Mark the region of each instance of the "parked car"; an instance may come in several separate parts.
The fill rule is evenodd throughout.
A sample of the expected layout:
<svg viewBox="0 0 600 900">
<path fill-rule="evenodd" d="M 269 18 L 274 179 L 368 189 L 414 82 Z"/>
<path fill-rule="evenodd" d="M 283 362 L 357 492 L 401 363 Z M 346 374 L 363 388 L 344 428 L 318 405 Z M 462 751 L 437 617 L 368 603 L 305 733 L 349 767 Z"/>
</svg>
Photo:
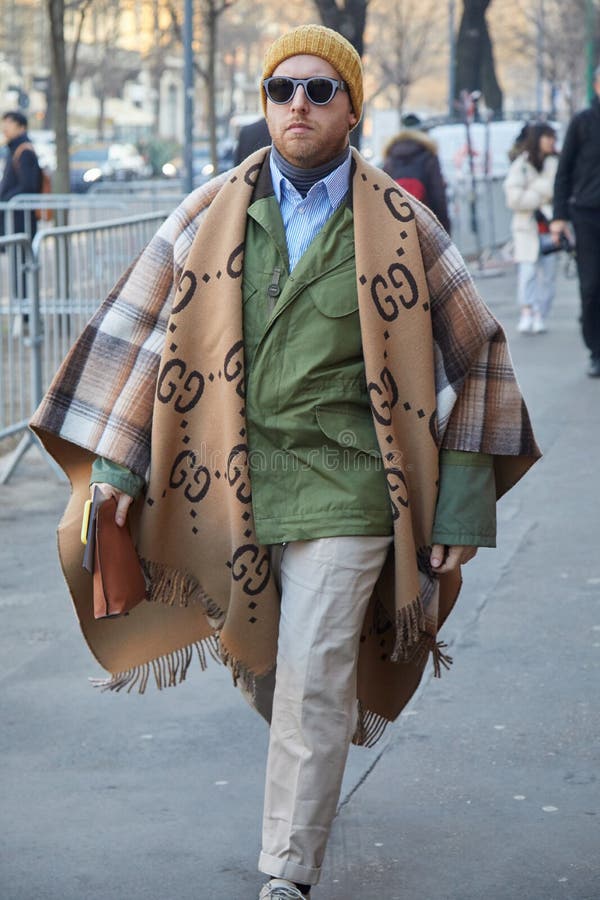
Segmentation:
<svg viewBox="0 0 600 900">
<path fill-rule="evenodd" d="M 70 157 L 71 183 L 71 190 L 77 192 L 86 192 L 92 185 L 102 181 L 125 181 L 140 178 L 151 177 L 151 167 L 132 144 L 114 144 L 107 145 L 93 145 L 85 147 L 78 147 L 72 150 Z"/>
<path fill-rule="evenodd" d="M 216 174 L 211 160 L 210 149 L 204 145 L 193 147 L 193 179 L 194 187 L 200 186 L 208 181 Z M 184 174 L 184 162 L 182 156 L 177 156 L 163 165 L 161 174 L 168 178 L 182 178 Z M 219 147 L 218 155 L 219 171 L 223 172 L 232 167 L 233 163 L 232 149 L 228 146 Z"/>
</svg>

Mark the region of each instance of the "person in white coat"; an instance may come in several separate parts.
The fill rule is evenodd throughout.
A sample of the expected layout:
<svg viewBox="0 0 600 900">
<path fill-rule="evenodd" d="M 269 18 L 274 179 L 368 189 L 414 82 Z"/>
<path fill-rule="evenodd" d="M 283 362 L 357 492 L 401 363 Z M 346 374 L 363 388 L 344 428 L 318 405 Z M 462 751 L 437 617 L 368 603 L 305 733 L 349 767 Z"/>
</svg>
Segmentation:
<svg viewBox="0 0 600 900">
<path fill-rule="evenodd" d="M 540 234 L 546 232 L 552 216 L 552 199 L 558 160 L 556 153 L 556 131 L 547 123 L 532 123 L 527 129 L 523 150 L 511 164 L 504 186 L 507 205 L 513 212 L 512 227 L 515 260 L 518 264 L 518 299 L 521 311 L 518 327 L 520 333 L 542 333 L 546 331 L 546 321 L 554 298 L 556 278 L 556 258 L 554 254 L 543 255 L 540 251 Z"/>
</svg>

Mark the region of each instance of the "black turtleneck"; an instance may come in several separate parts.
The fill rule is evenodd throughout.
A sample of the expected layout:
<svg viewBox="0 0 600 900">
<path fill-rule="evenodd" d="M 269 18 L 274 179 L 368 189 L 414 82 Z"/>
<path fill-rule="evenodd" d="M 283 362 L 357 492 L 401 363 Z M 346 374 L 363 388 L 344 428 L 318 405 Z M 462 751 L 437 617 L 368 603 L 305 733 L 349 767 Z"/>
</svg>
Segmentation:
<svg viewBox="0 0 600 900">
<path fill-rule="evenodd" d="M 275 162 L 279 170 L 304 198 L 315 183 L 328 176 L 346 160 L 350 151 L 348 146 L 336 157 L 323 165 L 313 168 L 300 168 L 287 161 L 277 150 L 273 144 L 271 151 Z"/>
</svg>

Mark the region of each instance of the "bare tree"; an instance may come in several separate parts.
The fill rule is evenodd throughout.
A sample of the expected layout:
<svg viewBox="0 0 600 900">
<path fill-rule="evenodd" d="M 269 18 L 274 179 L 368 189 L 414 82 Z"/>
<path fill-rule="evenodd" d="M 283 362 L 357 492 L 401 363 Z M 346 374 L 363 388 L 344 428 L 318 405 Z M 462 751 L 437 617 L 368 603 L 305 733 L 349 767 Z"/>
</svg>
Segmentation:
<svg viewBox="0 0 600 900">
<path fill-rule="evenodd" d="M 364 38 L 369 0 L 314 0 L 322 22 L 326 26 L 339 32 L 354 46 L 361 58 L 364 53 Z M 351 134 L 351 141 L 356 147 L 360 146 L 362 131 L 362 119 Z"/>
<path fill-rule="evenodd" d="M 207 103 L 207 114 L 211 159 L 215 172 L 218 172 L 217 129 L 217 108 L 216 104 L 217 86 L 217 60 L 219 19 L 235 2 L 235 0 L 201 0 L 202 15 L 205 32 L 205 64 L 201 72 L 206 87 Z"/>
<path fill-rule="evenodd" d="M 264 24 L 271 16 L 270 0 L 237 0 L 235 11 L 223 18 L 220 34 L 220 42 L 224 51 L 223 56 L 228 84 L 227 111 L 229 116 L 246 111 L 245 97 L 238 109 L 237 87 L 241 87 L 244 92 L 250 84 L 255 90 L 251 101 L 252 109 L 257 108 L 260 101 L 258 82 L 263 54 Z"/>
<path fill-rule="evenodd" d="M 394 96 L 400 121 L 404 112 L 411 87 L 423 77 L 429 74 L 442 48 L 446 36 L 440 22 L 440 0 L 423 0 L 417 10 L 411 0 L 396 0 L 393 4 L 386 3 L 372 9 L 370 22 L 373 35 L 370 45 L 377 51 L 370 56 L 375 69 L 379 71 L 378 86 L 376 92 L 370 96 L 369 101 L 382 92 Z"/>
<path fill-rule="evenodd" d="M 64 0 L 45 0 L 50 27 L 51 59 L 51 118 L 56 137 L 57 168 L 53 178 L 53 190 L 57 193 L 68 193 L 70 189 L 69 164 L 68 108 L 68 98 L 69 88 L 77 63 L 77 56 L 85 17 L 91 5 L 92 0 L 73 0 L 69 3 Z M 65 40 L 65 16 L 67 11 L 72 12 L 74 19 L 74 36 L 69 47 Z"/>
<path fill-rule="evenodd" d="M 463 92 L 481 91 L 487 106 L 497 115 L 501 115 L 503 103 L 502 91 L 496 76 L 492 43 L 487 25 L 486 13 L 493 0 L 463 0 L 463 11 L 456 44 L 456 98 Z"/>
<path fill-rule="evenodd" d="M 97 128 L 98 138 L 103 141 L 105 133 L 105 108 L 107 98 L 121 95 L 124 83 L 138 77 L 140 70 L 140 62 L 139 55 L 123 49 L 119 46 L 121 35 L 121 0 L 94 0 L 90 13 L 92 20 L 93 40 L 81 46 L 77 60 L 76 75 L 77 79 L 90 79 L 93 85 L 94 93 L 99 102 Z"/>
<path fill-rule="evenodd" d="M 196 16 L 195 26 L 199 33 L 199 42 L 202 47 L 202 61 L 196 57 L 194 61 L 194 68 L 205 84 L 207 120 L 211 161 L 214 167 L 214 172 L 218 172 L 217 131 L 217 108 L 216 104 L 217 86 L 217 68 L 219 25 L 219 21 L 222 15 L 235 4 L 236 0 L 200 0 L 199 7 L 200 16 Z M 180 40 L 182 40 L 182 29 L 180 20 L 173 0 L 169 0 L 169 4 L 174 30 Z"/>
<path fill-rule="evenodd" d="M 533 3 L 523 0 L 520 4 L 524 26 L 517 22 L 512 30 L 512 41 L 516 54 L 535 63 L 538 86 L 539 112 L 543 112 L 542 84 L 546 84 L 549 89 L 549 101 L 547 111 L 553 118 L 558 114 L 557 104 L 559 95 L 565 104 L 569 115 L 573 114 L 585 100 L 586 58 L 582 51 L 587 40 L 595 38 L 596 44 L 600 42 L 600 18 L 596 10 L 593 35 L 587 34 L 588 3 L 584 0 L 537 0 Z"/>
<path fill-rule="evenodd" d="M 364 51 L 364 36 L 369 0 L 314 0 L 316 6 L 323 24 L 341 33 L 356 49 L 362 58 Z"/>
<path fill-rule="evenodd" d="M 151 6 L 152 38 L 152 46 L 144 61 L 149 70 L 152 92 L 153 118 L 153 131 L 156 136 L 160 131 L 161 105 L 161 81 L 165 66 L 166 57 L 177 41 L 180 34 L 174 3 L 170 0 L 166 3 L 162 0 L 150 0 Z M 170 21 L 168 27 L 164 26 L 161 15 L 163 11 L 167 13 Z"/>
</svg>

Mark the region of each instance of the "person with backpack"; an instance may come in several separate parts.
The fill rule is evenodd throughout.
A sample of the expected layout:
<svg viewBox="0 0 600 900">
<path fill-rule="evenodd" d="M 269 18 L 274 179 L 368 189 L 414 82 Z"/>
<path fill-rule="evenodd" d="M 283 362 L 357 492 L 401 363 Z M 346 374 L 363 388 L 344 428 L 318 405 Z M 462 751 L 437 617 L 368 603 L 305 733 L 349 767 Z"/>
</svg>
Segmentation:
<svg viewBox="0 0 600 900">
<path fill-rule="evenodd" d="M 577 113 L 571 121 L 566 133 L 559 162 L 554 191 L 554 217 L 549 228 L 557 244 L 563 235 L 570 239 L 570 227 L 574 229 L 576 241 L 576 253 L 581 299 L 581 324 L 583 340 L 590 353 L 589 377 L 600 377 L 600 132 L 600 64 L 595 71 L 594 87 L 595 95 L 589 107 Z"/>
<path fill-rule="evenodd" d="M 0 185 L 0 202 L 6 202 L 19 194 L 35 194 L 41 191 L 43 174 L 34 148 L 27 133 L 27 117 L 19 111 L 10 111 L 2 114 L 1 127 L 8 151 L 8 156 Z M 2 213 L 0 234 L 5 234 L 9 227 L 12 233 L 25 232 L 32 238 L 36 232 L 36 216 L 34 211 L 20 211 L 15 211 L 12 224 L 6 215 Z"/>
<path fill-rule="evenodd" d="M 450 235 L 451 229 L 446 196 L 446 186 L 441 170 L 435 142 L 424 133 L 413 126 L 419 124 L 418 116 L 404 116 L 403 123 L 406 127 L 389 142 L 384 151 L 383 170 L 418 200 L 425 204 L 436 216 L 440 223 Z"/>
<path fill-rule="evenodd" d="M 27 117 L 19 111 L 8 111 L 2 116 L 1 129 L 6 141 L 8 155 L 0 184 L 0 202 L 5 202 L 20 194 L 36 194 L 42 190 L 43 174 L 34 148 L 27 133 Z M 37 225 L 37 218 L 35 210 L 15 210 L 10 217 L 6 211 L 0 211 L 0 235 L 20 233 L 25 232 L 32 240 L 36 233 Z M 11 271 L 11 289 L 13 298 L 24 298 L 27 293 L 26 273 L 19 249 L 14 245 L 9 249 L 12 258 Z M 24 324 L 27 325 L 30 317 L 26 314 L 15 316 L 13 323 L 13 336 L 20 337 Z"/>
</svg>

